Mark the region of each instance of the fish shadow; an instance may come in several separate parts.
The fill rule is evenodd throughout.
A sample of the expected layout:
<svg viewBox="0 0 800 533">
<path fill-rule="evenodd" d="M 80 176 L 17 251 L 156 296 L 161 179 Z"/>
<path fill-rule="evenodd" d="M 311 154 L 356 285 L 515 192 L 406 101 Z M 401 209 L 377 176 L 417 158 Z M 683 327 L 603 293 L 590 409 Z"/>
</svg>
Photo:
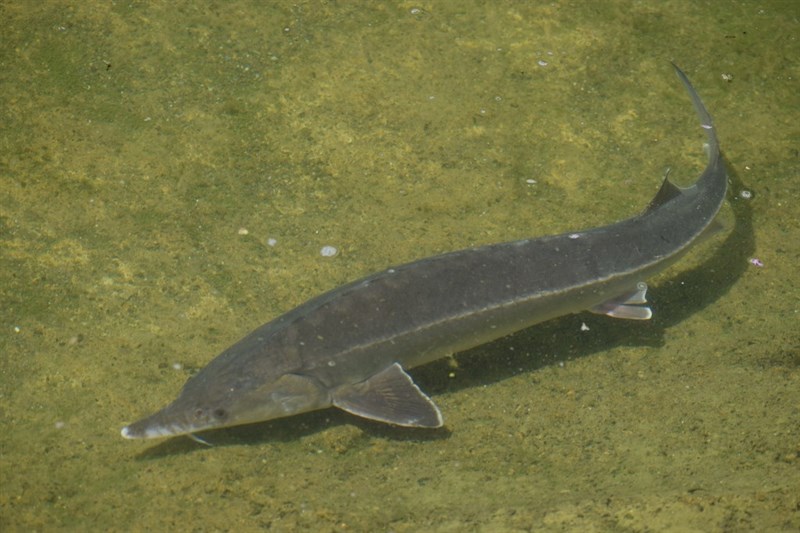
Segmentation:
<svg viewBox="0 0 800 533">
<path fill-rule="evenodd" d="M 654 309 L 654 317 L 648 321 L 628 321 L 587 313 L 566 316 L 543 323 L 461 353 L 457 357 L 458 371 L 455 378 L 450 378 L 452 362 L 444 359 L 414 369 L 409 372 L 421 389 L 436 399 L 436 395 L 489 384 L 548 366 L 588 356 L 622 346 L 663 346 L 665 330 L 678 324 L 722 297 L 751 266 L 748 260 L 755 252 L 755 238 L 753 228 L 752 199 L 744 199 L 737 193 L 745 188 L 738 175 L 726 159 L 729 181 L 729 202 L 733 215 L 733 227 L 707 260 L 648 290 L 648 297 Z M 271 421 L 210 431 L 199 436 L 213 446 L 254 445 L 278 442 L 294 442 L 329 429 L 353 424 L 366 435 L 400 441 L 426 441 L 446 439 L 452 434 L 447 428 L 425 429 L 398 427 L 368 420 L 334 409 L 327 409 Z M 158 444 L 140 453 L 136 458 L 144 460 L 205 450 L 208 446 L 185 437 L 177 437 Z M 588 324 L 591 334 L 583 334 L 582 327 Z"/>
<path fill-rule="evenodd" d="M 361 418 L 336 409 L 332 408 L 296 415 L 286 418 L 234 427 L 212 430 L 198 435 L 205 443 L 195 441 L 186 436 L 175 437 L 148 448 L 136 455 L 137 460 L 151 460 L 165 457 L 199 452 L 219 447 L 261 445 L 280 442 L 299 442 L 305 438 L 342 426 L 355 426 L 364 437 L 380 437 L 396 441 L 430 441 L 447 439 L 451 433 L 447 428 L 430 429 L 426 428 L 409 428 L 394 426 Z M 341 440 L 351 440 L 346 437 Z"/>
<path fill-rule="evenodd" d="M 655 348 L 663 346 L 665 331 L 712 304 L 727 293 L 752 265 L 748 262 L 755 252 L 755 237 L 753 229 L 753 197 L 744 200 L 738 193 L 746 188 L 724 155 L 729 180 L 728 203 L 731 207 L 733 224 L 722 242 L 712 244 L 714 250 L 708 258 L 693 268 L 681 272 L 648 289 L 648 301 L 654 313 L 652 319 L 646 321 L 622 320 L 586 312 L 557 318 L 461 353 L 457 357 L 456 379 L 448 378 L 449 372 L 442 370 L 447 360 L 440 360 L 410 372 L 420 387 L 431 395 L 494 383 L 521 373 L 531 372 L 550 365 L 559 364 L 622 346 L 646 346 Z"/>
</svg>

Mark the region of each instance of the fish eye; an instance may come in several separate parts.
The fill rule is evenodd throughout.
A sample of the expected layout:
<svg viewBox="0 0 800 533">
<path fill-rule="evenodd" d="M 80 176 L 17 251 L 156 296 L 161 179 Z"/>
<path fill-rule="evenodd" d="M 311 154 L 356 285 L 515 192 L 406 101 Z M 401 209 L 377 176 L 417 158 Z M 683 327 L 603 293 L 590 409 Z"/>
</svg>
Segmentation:
<svg viewBox="0 0 800 533">
<path fill-rule="evenodd" d="M 218 408 L 213 411 L 213 415 L 218 419 L 225 419 L 227 416 L 227 411 L 222 408 Z"/>
</svg>

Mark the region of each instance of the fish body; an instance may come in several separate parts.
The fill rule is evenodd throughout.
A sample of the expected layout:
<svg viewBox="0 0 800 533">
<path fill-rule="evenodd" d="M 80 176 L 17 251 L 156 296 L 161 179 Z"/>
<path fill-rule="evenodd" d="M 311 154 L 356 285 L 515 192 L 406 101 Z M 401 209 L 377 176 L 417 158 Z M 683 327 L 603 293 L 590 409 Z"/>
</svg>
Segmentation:
<svg viewBox="0 0 800 533">
<path fill-rule="evenodd" d="M 708 138 L 708 164 L 699 178 L 689 187 L 679 188 L 665 178 L 660 191 L 641 214 L 607 226 L 456 251 L 394 267 L 334 289 L 258 328 L 224 351 L 185 384 L 177 399 L 161 410 L 122 429 L 122 436 L 130 439 L 189 435 L 206 430 L 257 422 L 334 406 L 359 416 L 401 426 L 434 428 L 443 425 L 442 415 L 432 400 L 417 387 L 405 370 L 490 341 L 551 318 L 588 310 L 618 318 L 650 319 L 644 280 L 671 265 L 715 227 L 714 220 L 726 196 L 727 177 L 712 119 L 683 71 L 674 67 L 691 98 Z"/>
</svg>

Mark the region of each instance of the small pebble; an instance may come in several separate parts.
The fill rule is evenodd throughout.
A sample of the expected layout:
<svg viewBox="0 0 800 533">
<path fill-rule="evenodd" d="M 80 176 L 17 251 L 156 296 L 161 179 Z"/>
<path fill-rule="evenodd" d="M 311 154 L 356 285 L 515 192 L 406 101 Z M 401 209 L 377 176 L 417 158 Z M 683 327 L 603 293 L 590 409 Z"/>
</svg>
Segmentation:
<svg viewBox="0 0 800 533">
<path fill-rule="evenodd" d="M 333 246 L 329 245 L 328 245 L 321 247 L 320 254 L 324 257 L 332 257 L 337 256 L 339 252 L 337 248 Z"/>
</svg>

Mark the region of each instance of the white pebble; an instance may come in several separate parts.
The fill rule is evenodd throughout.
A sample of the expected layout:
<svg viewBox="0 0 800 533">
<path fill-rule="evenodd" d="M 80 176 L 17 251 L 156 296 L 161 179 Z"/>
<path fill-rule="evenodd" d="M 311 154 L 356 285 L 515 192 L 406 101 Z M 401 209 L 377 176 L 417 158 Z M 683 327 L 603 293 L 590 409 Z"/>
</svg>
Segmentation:
<svg viewBox="0 0 800 533">
<path fill-rule="evenodd" d="M 339 252 L 337 248 L 333 246 L 329 245 L 328 245 L 321 247 L 320 254 L 324 257 L 332 257 L 337 256 Z"/>
</svg>

